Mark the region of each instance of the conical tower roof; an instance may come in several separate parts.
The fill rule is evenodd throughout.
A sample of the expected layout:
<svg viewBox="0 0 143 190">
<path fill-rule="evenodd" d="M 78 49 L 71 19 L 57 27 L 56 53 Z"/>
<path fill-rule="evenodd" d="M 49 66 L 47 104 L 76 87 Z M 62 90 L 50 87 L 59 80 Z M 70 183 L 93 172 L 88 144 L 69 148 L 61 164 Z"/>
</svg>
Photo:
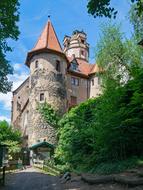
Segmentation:
<svg viewBox="0 0 143 190">
<path fill-rule="evenodd" d="M 53 26 L 50 20 L 48 20 L 48 22 L 45 26 L 35 46 L 32 50 L 33 51 L 42 49 L 46 48 L 60 52 L 62 52 L 62 49 L 56 34 Z"/>
<path fill-rule="evenodd" d="M 33 49 L 29 52 L 28 52 L 25 64 L 28 66 L 29 66 L 30 62 L 29 62 L 32 56 L 38 53 L 45 52 L 45 51 L 47 52 L 52 51 L 59 54 L 59 53 L 67 59 L 65 55 L 62 50 L 62 48 L 58 39 L 56 33 L 52 24 L 50 20 L 49 19 L 43 30 L 36 44 Z"/>
</svg>

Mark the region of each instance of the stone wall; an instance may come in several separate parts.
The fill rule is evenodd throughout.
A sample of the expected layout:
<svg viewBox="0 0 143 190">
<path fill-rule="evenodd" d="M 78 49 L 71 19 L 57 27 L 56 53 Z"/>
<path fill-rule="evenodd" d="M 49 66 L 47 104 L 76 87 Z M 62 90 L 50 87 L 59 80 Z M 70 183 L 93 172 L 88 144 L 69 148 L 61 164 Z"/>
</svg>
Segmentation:
<svg viewBox="0 0 143 190">
<path fill-rule="evenodd" d="M 56 132 L 54 128 L 48 124 L 45 123 L 41 117 L 38 110 L 37 111 L 37 107 L 39 103 L 43 103 L 45 101 L 51 105 L 58 113 L 62 115 L 66 110 L 66 98 L 67 100 L 66 89 L 65 71 L 67 64 L 65 60 L 64 60 L 60 57 L 47 53 L 48 54 L 40 54 L 35 56 L 31 61 L 30 70 L 31 68 L 30 83 L 29 108 L 28 123 L 29 123 L 28 130 L 27 134 L 28 132 L 29 138 L 28 136 L 29 146 L 30 146 L 35 143 L 39 140 L 43 140 L 46 139 L 49 143 L 54 144 L 56 143 Z M 57 72 L 55 68 L 56 66 L 55 64 L 56 60 L 60 61 L 61 71 L 62 72 Z M 40 101 L 40 94 L 43 93 L 44 95 L 44 101 Z M 34 67 L 35 63 L 38 60 L 39 67 L 37 68 Z"/>
<path fill-rule="evenodd" d="M 20 122 L 21 113 L 28 100 L 29 96 L 29 78 L 27 79 L 13 92 L 12 107 L 12 112 L 11 121 L 13 125 L 15 125 L 16 128 L 19 128 Z"/>
<path fill-rule="evenodd" d="M 89 90 L 90 94 L 89 92 L 89 98 L 98 97 L 101 93 L 101 82 L 99 77 L 95 74 L 91 76 L 89 80 L 89 84 L 90 82 L 89 87 L 90 89 Z"/>
<path fill-rule="evenodd" d="M 69 73 L 67 76 L 67 97 L 69 104 L 71 101 L 71 96 L 77 97 L 77 104 L 81 104 L 79 103 L 86 101 L 89 97 L 88 79 L 75 76 L 71 76 Z M 71 84 L 71 77 L 77 78 L 79 80 L 79 84 L 78 86 L 74 85 Z"/>
</svg>

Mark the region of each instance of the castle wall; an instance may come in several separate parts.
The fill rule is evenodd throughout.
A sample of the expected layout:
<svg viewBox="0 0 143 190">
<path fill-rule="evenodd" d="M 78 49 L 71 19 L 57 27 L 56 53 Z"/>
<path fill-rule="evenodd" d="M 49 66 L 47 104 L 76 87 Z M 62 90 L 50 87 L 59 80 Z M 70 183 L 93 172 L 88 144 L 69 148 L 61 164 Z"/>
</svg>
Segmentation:
<svg viewBox="0 0 143 190">
<path fill-rule="evenodd" d="M 17 123 L 17 126 L 18 124 L 19 126 L 18 121 L 16 121 L 21 112 L 21 111 L 25 105 L 28 100 L 29 96 L 29 79 L 30 78 L 26 79 L 18 89 L 13 92 L 12 107 L 12 116 L 11 120 L 13 125 L 15 124 L 13 123 Z"/>
<path fill-rule="evenodd" d="M 80 58 L 88 60 L 88 54 L 86 50 L 85 49 L 78 46 L 78 47 L 69 48 L 66 52 L 67 56 L 72 57 L 73 55 L 77 58 Z M 81 51 L 85 51 L 84 52 L 85 55 L 83 55 L 82 56 Z"/>
<path fill-rule="evenodd" d="M 35 56 L 31 59 L 30 70 L 31 70 L 30 81 L 30 86 L 29 107 L 29 126 L 28 131 L 29 137 L 29 146 L 33 144 L 38 140 L 45 138 L 50 143 L 55 145 L 56 141 L 55 129 L 51 126 L 45 123 L 41 117 L 37 108 L 38 103 L 42 103 L 45 101 L 47 102 L 61 114 L 65 113 L 66 109 L 66 82 L 65 75 L 67 64 L 65 60 L 61 57 L 57 55 L 54 55 L 50 53 L 42 53 Z M 61 72 L 57 72 L 56 69 L 56 63 L 57 59 L 60 63 L 60 66 Z M 44 95 L 44 100 L 40 102 L 40 94 L 43 93 Z M 38 61 L 39 66 L 35 69 L 35 62 Z"/>
<path fill-rule="evenodd" d="M 64 41 L 64 52 L 65 52 L 67 56 L 72 57 L 74 55 L 75 58 L 79 58 L 84 59 L 88 61 L 89 55 L 89 45 L 86 41 L 86 35 L 81 32 L 77 31 L 79 32 L 76 32 L 75 34 L 70 37 L 66 37 Z"/>
<path fill-rule="evenodd" d="M 101 93 L 101 88 L 100 84 L 101 86 L 100 82 L 99 77 L 94 74 L 94 75 L 91 76 L 89 80 L 90 86 L 88 87 L 90 87 L 89 91 L 90 93 L 89 94 L 89 98 L 98 97 Z"/>
<path fill-rule="evenodd" d="M 88 84 L 88 79 L 83 78 L 79 77 L 75 76 L 77 77 L 70 75 L 72 74 L 67 74 L 67 97 L 69 105 L 70 108 L 71 102 L 71 96 L 76 97 L 77 99 L 77 104 L 81 104 L 80 103 L 85 101 L 86 99 L 87 101 L 89 94 L 88 96 L 89 91 Z M 79 84 L 78 86 L 72 85 L 71 80 L 72 77 L 77 78 L 79 80 Z"/>
</svg>

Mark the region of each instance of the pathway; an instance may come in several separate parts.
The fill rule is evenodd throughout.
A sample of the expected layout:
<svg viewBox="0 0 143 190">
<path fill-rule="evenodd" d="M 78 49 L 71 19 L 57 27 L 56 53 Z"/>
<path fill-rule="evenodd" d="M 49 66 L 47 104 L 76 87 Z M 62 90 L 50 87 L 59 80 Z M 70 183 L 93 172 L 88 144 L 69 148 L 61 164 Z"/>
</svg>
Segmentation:
<svg viewBox="0 0 143 190">
<path fill-rule="evenodd" d="M 36 169 L 32 168 L 28 168 L 28 169 L 20 171 L 16 173 L 8 175 L 6 178 L 6 184 L 4 188 L 0 187 L 1 190 L 62 190 L 60 182 L 58 177 L 52 176 L 49 175 L 41 172 L 41 170 Z"/>
</svg>

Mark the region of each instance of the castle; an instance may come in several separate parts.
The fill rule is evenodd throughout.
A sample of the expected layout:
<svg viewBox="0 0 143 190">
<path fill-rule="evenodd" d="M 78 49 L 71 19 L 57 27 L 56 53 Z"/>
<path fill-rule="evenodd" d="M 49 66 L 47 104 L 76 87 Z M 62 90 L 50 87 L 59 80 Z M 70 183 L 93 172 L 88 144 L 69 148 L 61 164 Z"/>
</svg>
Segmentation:
<svg viewBox="0 0 143 190">
<path fill-rule="evenodd" d="M 30 71 L 30 76 L 13 92 L 12 107 L 12 118 L 11 118 L 13 126 L 21 131 L 24 141 L 24 146 L 30 147 L 37 142 L 46 141 L 51 144 L 56 144 L 56 133 L 53 127 L 43 121 L 37 109 L 37 103 L 42 103 L 46 101 L 61 114 L 63 114 L 68 111 L 71 107 L 75 106 L 88 99 L 93 97 L 97 97 L 101 92 L 100 85 L 100 81 L 98 76 L 99 70 L 98 66 L 95 64 L 89 64 L 89 45 L 87 42 L 87 38 L 86 34 L 82 31 L 77 30 L 73 32 L 72 36 L 65 36 L 63 42 L 63 50 L 60 44 L 50 19 L 45 26 L 35 46 L 32 50 L 28 52 L 25 64 L 29 67 Z"/>
</svg>

